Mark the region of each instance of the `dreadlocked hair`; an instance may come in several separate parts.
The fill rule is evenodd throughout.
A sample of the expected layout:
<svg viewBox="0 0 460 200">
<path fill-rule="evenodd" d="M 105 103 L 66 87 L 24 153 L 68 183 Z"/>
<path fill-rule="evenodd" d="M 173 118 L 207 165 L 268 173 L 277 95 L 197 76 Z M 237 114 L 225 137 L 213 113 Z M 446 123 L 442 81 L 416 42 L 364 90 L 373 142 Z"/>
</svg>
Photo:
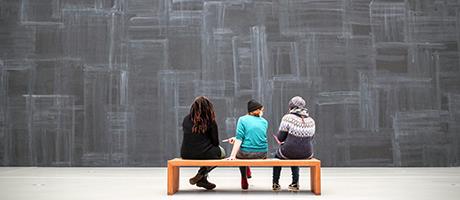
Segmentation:
<svg viewBox="0 0 460 200">
<path fill-rule="evenodd" d="M 215 123 L 215 114 L 214 110 L 213 105 L 206 97 L 202 96 L 200 96 L 195 99 L 191 106 L 190 113 L 191 119 L 193 123 L 192 132 L 193 133 L 204 133 L 212 123 Z"/>
</svg>

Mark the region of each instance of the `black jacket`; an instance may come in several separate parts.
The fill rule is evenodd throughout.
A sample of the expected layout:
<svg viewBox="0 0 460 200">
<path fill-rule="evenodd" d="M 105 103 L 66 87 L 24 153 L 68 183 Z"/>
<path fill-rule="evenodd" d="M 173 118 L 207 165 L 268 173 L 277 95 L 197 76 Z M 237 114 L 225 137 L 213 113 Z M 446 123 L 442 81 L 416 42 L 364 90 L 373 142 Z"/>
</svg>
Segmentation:
<svg viewBox="0 0 460 200">
<path fill-rule="evenodd" d="M 203 133 L 192 133 L 193 123 L 189 114 L 184 119 L 182 124 L 183 134 L 183 139 L 181 149 L 181 157 L 184 159 L 217 159 L 221 157 L 221 151 L 219 147 L 219 143 L 218 130 L 217 124 L 214 122 L 208 126 L 208 130 Z"/>
</svg>

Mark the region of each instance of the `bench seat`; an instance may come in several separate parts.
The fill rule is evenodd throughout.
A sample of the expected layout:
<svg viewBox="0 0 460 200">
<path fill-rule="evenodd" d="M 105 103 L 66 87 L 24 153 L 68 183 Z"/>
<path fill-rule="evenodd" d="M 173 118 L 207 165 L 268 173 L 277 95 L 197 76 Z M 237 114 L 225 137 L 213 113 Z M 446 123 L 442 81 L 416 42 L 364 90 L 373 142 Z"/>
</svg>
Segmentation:
<svg viewBox="0 0 460 200">
<path fill-rule="evenodd" d="M 168 195 L 172 195 L 179 190 L 179 177 L 180 173 L 179 168 L 182 167 L 190 167 L 213 166 L 224 166 L 228 167 L 247 166 L 256 166 L 260 167 L 263 166 L 267 167 L 280 166 L 289 166 L 310 167 L 310 180 L 311 190 L 314 194 L 319 195 L 321 194 L 321 161 L 315 158 L 302 160 L 291 160 L 269 159 L 246 159 L 228 160 L 224 159 L 220 160 L 192 160 L 176 158 L 168 161 L 168 181 L 167 185 Z"/>
</svg>

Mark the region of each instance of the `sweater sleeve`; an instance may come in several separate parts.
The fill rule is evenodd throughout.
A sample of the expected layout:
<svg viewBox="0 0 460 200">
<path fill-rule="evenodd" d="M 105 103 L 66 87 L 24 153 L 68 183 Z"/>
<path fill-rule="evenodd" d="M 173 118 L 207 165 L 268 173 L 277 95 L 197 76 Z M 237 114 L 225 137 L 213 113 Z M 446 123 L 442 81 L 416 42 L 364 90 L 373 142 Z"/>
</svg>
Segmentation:
<svg viewBox="0 0 460 200">
<path fill-rule="evenodd" d="M 314 122 L 313 118 L 309 117 L 306 120 L 307 128 L 306 126 L 307 130 L 307 135 L 310 136 L 314 136 L 315 132 L 315 120 Z"/>
<path fill-rule="evenodd" d="M 283 131 L 288 132 L 289 128 L 290 128 L 289 125 L 290 124 L 288 120 L 289 116 L 287 115 L 285 115 L 282 119 L 279 126 L 279 131 Z"/>
<path fill-rule="evenodd" d="M 286 120 L 288 116 L 286 114 L 282 119 L 279 127 L 279 131 L 277 137 L 280 142 L 282 142 L 286 140 L 289 130 L 289 122 Z"/>
<path fill-rule="evenodd" d="M 217 146 L 219 145 L 218 128 L 218 127 L 216 123 L 212 123 L 210 129 L 211 127 L 210 136 L 210 137 L 212 145 Z"/>
<path fill-rule="evenodd" d="M 243 141 L 245 137 L 245 128 L 242 122 L 241 118 L 239 119 L 238 119 L 236 131 L 236 139 L 241 140 L 239 141 Z"/>
</svg>

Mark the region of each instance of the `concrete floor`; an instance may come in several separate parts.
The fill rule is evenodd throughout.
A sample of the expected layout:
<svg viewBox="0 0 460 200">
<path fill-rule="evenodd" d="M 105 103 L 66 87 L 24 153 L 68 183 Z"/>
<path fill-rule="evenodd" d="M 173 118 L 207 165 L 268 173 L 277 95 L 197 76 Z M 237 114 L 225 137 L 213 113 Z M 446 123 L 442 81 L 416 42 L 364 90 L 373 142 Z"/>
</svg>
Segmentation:
<svg viewBox="0 0 460 200">
<path fill-rule="evenodd" d="M 261 199 L 265 200 L 274 199 L 376 199 L 425 199 L 429 200 L 438 199 L 460 199 L 460 168 L 322 168 L 322 196 L 316 196 L 309 192 L 309 172 L 305 169 L 301 169 L 301 192 L 295 193 L 286 191 L 287 186 L 290 182 L 290 169 L 283 168 L 281 183 L 283 191 L 276 193 L 271 191 L 271 168 L 253 168 L 253 179 L 250 179 L 250 187 L 248 191 L 241 191 L 239 187 L 240 180 L 238 168 L 217 168 L 211 174 L 209 180 L 217 184 L 217 188 L 212 191 L 207 191 L 188 184 L 188 178 L 194 175 L 197 168 L 181 168 L 180 191 L 172 196 L 166 196 L 166 168 L 38 168 L 0 167 L 0 200 L 41 200 L 108 199 L 112 200 L 121 199 L 125 200 L 148 199 L 188 199 L 197 198 L 201 200 L 210 199 Z"/>
</svg>

